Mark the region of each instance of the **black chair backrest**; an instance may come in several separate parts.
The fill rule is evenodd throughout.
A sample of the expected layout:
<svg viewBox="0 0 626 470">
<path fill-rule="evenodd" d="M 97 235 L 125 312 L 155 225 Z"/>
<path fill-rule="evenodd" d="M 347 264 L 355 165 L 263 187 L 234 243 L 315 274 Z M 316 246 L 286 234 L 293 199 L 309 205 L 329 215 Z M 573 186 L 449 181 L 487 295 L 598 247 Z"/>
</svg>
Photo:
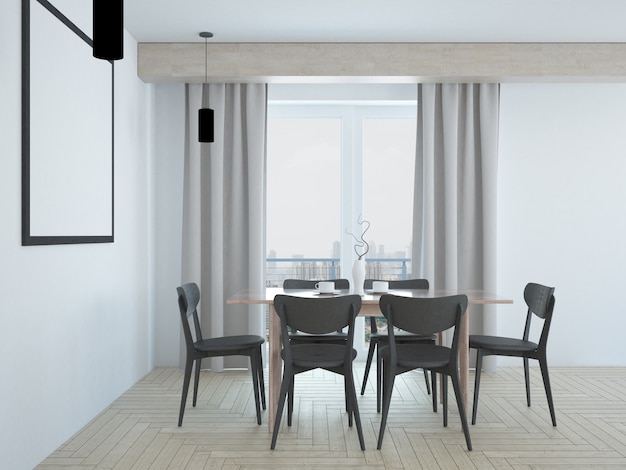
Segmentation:
<svg viewBox="0 0 626 470">
<path fill-rule="evenodd" d="M 338 279 L 316 280 L 289 279 L 288 279 L 283 280 L 283 289 L 287 290 L 290 289 L 315 289 L 315 286 L 318 282 L 331 281 L 335 283 L 335 289 L 341 289 L 345 290 L 350 289 L 350 284 L 348 279 Z"/>
<path fill-rule="evenodd" d="M 555 287 L 549 287 L 534 283 L 528 283 L 524 290 L 524 299 L 528 307 L 528 311 L 523 336 L 524 340 L 528 340 L 530 331 L 531 320 L 533 314 L 544 320 L 543 326 L 539 342 L 539 347 L 544 348 L 546 347 L 555 301 L 554 293 Z"/>
<path fill-rule="evenodd" d="M 379 303 L 382 312 L 389 322 L 393 322 L 393 326 L 412 333 L 427 335 L 444 331 L 455 325 L 458 311 L 465 312 L 468 302 L 467 295 L 457 295 L 444 297 L 422 298 L 405 297 L 386 294 L 381 296 Z"/>
<path fill-rule="evenodd" d="M 390 289 L 429 289 L 429 281 L 426 279 L 408 279 L 406 280 L 393 280 L 387 281 Z M 364 289 L 372 289 L 373 283 L 375 281 L 380 281 L 377 279 L 366 279 L 364 282 Z"/>
<path fill-rule="evenodd" d="M 179 309 L 187 348 L 194 348 L 194 339 L 189 324 L 188 317 L 193 316 L 194 325 L 195 331 L 196 341 L 200 341 L 203 339 L 197 312 L 197 306 L 200 300 L 200 293 L 198 285 L 194 283 L 187 283 L 177 288 Z"/>
<path fill-rule="evenodd" d="M 285 295 L 277 295 L 274 300 L 275 311 L 285 322 L 287 326 L 308 334 L 324 334 L 331 333 L 350 325 L 360 310 L 361 306 L 361 297 L 357 295 L 352 295 L 322 298 L 307 298 Z"/>
</svg>

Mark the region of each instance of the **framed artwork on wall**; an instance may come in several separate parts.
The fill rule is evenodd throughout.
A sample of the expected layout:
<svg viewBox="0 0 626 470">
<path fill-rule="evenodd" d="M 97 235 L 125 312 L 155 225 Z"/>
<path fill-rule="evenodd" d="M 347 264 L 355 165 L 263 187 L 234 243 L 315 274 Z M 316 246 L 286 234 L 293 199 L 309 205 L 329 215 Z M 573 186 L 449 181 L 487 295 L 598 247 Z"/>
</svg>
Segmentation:
<svg viewBox="0 0 626 470">
<path fill-rule="evenodd" d="M 114 98 L 114 62 L 94 58 L 92 54 L 92 41 L 79 27 L 47 0 L 22 0 L 22 245 L 43 245 L 114 242 Z"/>
</svg>

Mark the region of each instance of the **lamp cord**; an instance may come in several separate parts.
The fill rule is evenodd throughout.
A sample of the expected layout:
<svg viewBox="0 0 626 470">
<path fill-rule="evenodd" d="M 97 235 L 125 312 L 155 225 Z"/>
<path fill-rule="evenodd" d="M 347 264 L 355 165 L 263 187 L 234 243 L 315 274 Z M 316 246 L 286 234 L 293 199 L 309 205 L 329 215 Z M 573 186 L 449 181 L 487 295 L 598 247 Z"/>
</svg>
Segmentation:
<svg viewBox="0 0 626 470">
<path fill-rule="evenodd" d="M 208 73 L 207 56 L 207 39 L 205 36 L 205 84 L 207 81 L 208 77 Z"/>
</svg>

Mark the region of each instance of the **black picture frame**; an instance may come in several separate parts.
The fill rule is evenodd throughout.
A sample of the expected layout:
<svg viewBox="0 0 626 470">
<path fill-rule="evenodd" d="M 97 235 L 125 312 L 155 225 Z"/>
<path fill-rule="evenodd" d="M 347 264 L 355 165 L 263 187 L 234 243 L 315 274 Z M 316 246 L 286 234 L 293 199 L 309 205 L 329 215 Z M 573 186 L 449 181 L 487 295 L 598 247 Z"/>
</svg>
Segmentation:
<svg viewBox="0 0 626 470">
<path fill-rule="evenodd" d="M 47 0 L 22 0 L 22 246 L 114 242 L 114 62 L 97 59 L 92 56 L 93 40 Z"/>
</svg>

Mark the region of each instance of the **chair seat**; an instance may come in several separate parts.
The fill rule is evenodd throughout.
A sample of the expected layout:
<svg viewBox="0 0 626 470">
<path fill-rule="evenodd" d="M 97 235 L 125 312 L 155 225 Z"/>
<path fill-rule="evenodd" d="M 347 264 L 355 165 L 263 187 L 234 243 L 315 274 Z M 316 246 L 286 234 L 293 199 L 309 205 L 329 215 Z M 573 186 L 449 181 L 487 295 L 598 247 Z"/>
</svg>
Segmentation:
<svg viewBox="0 0 626 470">
<path fill-rule="evenodd" d="M 264 343 L 264 339 L 260 336 L 256 335 L 235 335 L 233 336 L 229 336 L 213 338 L 208 338 L 195 342 L 194 346 L 196 350 L 204 352 L 227 351 L 232 351 L 256 347 Z"/>
<path fill-rule="evenodd" d="M 325 343 L 319 344 L 309 343 L 303 344 L 295 344 L 291 346 L 293 364 L 299 367 L 312 367 L 333 368 L 342 366 L 344 362 L 345 346 Z M 356 358 L 357 351 L 353 349 L 352 354 L 352 359 Z"/>
<path fill-rule="evenodd" d="M 470 335 L 469 340 L 469 348 L 479 348 L 500 351 L 527 352 L 536 351 L 538 347 L 536 343 L 529 341 L 516 338 L 503 337 L 480 335 Z"/>
<path fill-rule="evenodd" d="M 401 344 L 396 344 L 397 365 L 402 368 L 415 368 L 430 369 L 448 366 L 450 356 L 450 349 L 444 346 L 428 344 Z M 379 353 L 383 359 L 389 358 L 390 354 L 390 346 L 380 347 Z"/>
</svg>

